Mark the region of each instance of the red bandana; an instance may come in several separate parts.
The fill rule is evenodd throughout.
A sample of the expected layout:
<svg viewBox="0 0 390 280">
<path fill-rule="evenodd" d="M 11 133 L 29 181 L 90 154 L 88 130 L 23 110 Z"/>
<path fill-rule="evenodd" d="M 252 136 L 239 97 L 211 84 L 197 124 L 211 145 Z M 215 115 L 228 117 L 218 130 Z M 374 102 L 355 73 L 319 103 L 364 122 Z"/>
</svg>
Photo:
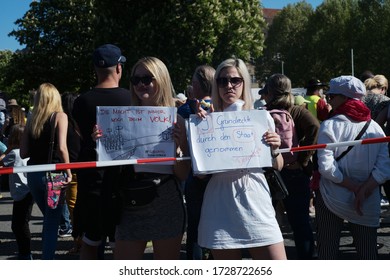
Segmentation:
<svg viewBox="0 0 390 280">
<path fill-rule="evenodd" d="M 338 115 L 336 114 L 341 114 L 345 115 L 350 118 L 354 121 L 367 121 L 371 119 L 371 112 L 369 108 L 361 101 L 359 100 L 353 99 L 349 99 L 337 108 L 336 110 L 332 111 L 331 116 Z"/>
</svg>

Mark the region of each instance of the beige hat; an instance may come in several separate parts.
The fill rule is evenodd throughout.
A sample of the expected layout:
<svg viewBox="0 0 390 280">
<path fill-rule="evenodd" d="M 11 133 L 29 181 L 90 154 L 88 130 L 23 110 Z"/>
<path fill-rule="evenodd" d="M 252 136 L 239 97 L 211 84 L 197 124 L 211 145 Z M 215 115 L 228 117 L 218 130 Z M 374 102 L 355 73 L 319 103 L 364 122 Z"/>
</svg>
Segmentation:
<svg viewBox="0 0 390 280">
<path fill-rule="evenodd" d="M 16 100 L 17 99 L 10 99 L 9 101 L 8 99 L 7 106 L 18 106 L 18 104 Z"/>
</svg>

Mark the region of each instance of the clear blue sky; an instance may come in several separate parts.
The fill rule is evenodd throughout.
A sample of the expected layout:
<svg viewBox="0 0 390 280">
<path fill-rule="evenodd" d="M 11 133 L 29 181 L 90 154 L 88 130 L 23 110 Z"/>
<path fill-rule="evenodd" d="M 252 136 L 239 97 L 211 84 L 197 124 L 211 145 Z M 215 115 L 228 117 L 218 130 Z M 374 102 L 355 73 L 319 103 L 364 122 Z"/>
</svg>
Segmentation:
<svg viewBox="0 0 390 280">
<path fill-rule="evenodd" d="M 303 0 L 261 0 L 262 4 L 264 8 L 268 8 L 281 9 L 289 4 L 296 3 L 301 1 Z M 307 3 L 309 3 L 315 8 L 323 2 L 323 0 L 306 0 Z"/>
<path fill-rule="evenodd" d="M 1 7 L 0 10 L 0 50 L 4 50 L 7 49 L 13 51 L 17 49 L 22 49 L 23 47 L 16 41 L 14 37 L 8 37 L 8 33 L 17 27 L 13 24 L 17 19 L 22 18 L 25 13 L 29 10 L 29 5 L 33 0 L 0 0 Z M 263 7 L 267 8 L 271 8 L 280 9 L 290 3 L 295 3 L 300 1 L 298 0 L 262 0 Z M 314 8 L 321 4 L 323 0 L 306 0 L 306 2 L 310 3 Z"/>
</svg>

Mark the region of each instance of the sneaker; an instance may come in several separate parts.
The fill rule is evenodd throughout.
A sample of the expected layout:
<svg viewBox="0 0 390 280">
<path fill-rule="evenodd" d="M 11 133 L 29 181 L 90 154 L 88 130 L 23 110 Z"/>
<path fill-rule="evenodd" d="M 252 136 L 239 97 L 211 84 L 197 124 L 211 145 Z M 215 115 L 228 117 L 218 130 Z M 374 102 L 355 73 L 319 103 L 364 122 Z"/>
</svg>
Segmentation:
<svg viewBox="0 0 390 280">
<path fill-rule="evenodd" d="M 382 213 L 381 211 L 380 217 L 382 218 L 386 218 L 390 217 L 390 209 L 388 209 L 384 210 Z"/>
<path fill-rule="evenodd" d="M 390 217 L 388 216 L 386 217 L 382 217 L 380 221 L 382 224 L 389 224 L 390 222 Z"/>
<path fill-rule="evenodd" d="M 386 198 L 382 198 L 381 201 L 381 205 L 382 207 L 389 206 L 389 202 Z"/>
<path fill-rule="evenodd" d="M 70 229 L 64 229 L 66 230 L 60 229 L 59 228 L 58 235 L 58 236 L 62 238 L 67 237 L 71 237 L 72 235 L 71 236 L 72 232 L 72 228 L 68 228 Z"/>
</svg>

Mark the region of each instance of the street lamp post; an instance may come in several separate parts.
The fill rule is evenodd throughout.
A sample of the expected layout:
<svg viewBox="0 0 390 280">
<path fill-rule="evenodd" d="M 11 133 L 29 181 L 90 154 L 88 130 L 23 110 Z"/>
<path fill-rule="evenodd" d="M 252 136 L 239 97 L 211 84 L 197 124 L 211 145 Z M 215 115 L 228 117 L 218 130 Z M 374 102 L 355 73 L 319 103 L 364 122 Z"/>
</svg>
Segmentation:
<svg viewBox="0 0 390 280">
<path fill-rule="evenodd" d="M 281 74 L 285 75 L 284 74 L 284 62 L 281 58 L 281 57 L 280 53 L 277 53 L 276 56 L 277 61 L 280 61 L 281 63 Z"/>
</svg>

